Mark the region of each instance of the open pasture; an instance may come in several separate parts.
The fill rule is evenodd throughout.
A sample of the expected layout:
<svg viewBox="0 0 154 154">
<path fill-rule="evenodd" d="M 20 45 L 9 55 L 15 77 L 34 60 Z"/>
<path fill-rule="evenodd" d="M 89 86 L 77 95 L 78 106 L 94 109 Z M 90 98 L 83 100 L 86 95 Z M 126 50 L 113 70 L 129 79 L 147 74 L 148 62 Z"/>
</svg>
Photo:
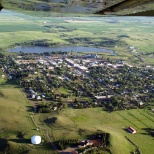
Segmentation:
<svg viewBox="0 0 154 154">
<path fill-rule="evenodd" d="M 120 111 L 112 112 L 113 113 L 103 111 L 99 108 L 93 108 L 89 109 L 84 109 L 86 110 L 80 109 L 69 109 L 59 112 L 58 114 L 55 112 L 48 114 L 39 114 L 35 116 L 36 121 L 39 123 L 45 123 L 45 127 L 50 130 L 55 140 L 61 139 L 78 138 L 83 138 L 88 134 L 93 132 L 99 130 L 105 131 L 111 134 L 111 144 L 112 144 L 111 148 L 113 152 L 113 153 L 117 154 L 118 153 L 129 153 L 135 149 L 135 146 L 130 143 L 126 138 L 125 136 L 128 136 L 133 142 L 137 144 L 142 152 L 144 154 L 149 153 L 154 150 L 152 145 L 154 144 L 153 138 L 150 134 L 150 129 L 152 129 L 154 124 L 154 114 L 149 110 L 140 109 Z M 137 133 L 133 135 L 129 133 L 125 130 L 127 128 L 131 126 L 137 131 Z M 81 134 L 79 132 L 80 128 L 81 129 L 86 131 Z M 123 145 L 121 146 L 118 145 Z"/>
<path fill-rule="evenodd" d="M 0 78 L 0 130 L 0 153 L 17 153 L 15 154 L 21 153 L 25 153 L 26 151 L 32 154 L 39 153 L 51 153 L 52 148 L 53 147 L 46 144 L 41 145 L 37 146 L 37 147 L 31 144 L 31 140 L 30 140 L 33 135 L 40 135 L 44 138 L 45 134 L 41 134 L 43 133 L 41 131 L 36 129 L 37 128 L 35 124 L 33 122 L 31 118 L 32 111 L 32 107 L 25 96 L 25 95 L 22 91 L 22 90 L 16 87 L 13 82 L 9 84 Z M 1 151 L 1 150 L 5 150 L 6 151 Z"/>
<path fill-rule="evenodd" d="M 124 48 L 123 52 L 130 52 L 129 49 L 130 46 L 134 46 L 137 48 L 137 52 L 153 52 L 154 45 L 152 41 L 154 38 L 153 27 L 154 23 L 152 18 L 138 17 L 96 17 L 69 17 L 65 16 L 57 17 L 35 17 L 21 14 L 4 10 L 1 14 L 0 19 L 0 36 L 1 34 L 0 43 L 0 48 L 7 48 L 12 45 L 16 43 L 23 43 L 28 41 L 39 40 L 46 40 L 51 43 L 56 43 L 65 45 L 72 44 L 71 40 L 77 39 L 78 41 L 75 42 L 76 45 L 98 45 L 101 47 L 114 49 L 115 46 L 122 49 Z M 115 49 L 117 53 L 119 52 Z"/>
</svg>

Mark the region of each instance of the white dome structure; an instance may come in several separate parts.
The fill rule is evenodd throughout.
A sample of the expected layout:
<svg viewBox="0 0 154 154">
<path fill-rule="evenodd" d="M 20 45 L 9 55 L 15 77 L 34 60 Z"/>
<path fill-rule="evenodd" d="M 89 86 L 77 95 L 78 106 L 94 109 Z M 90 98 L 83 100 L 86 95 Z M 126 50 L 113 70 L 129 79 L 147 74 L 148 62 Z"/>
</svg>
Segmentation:
<svg viewBox="0 0 154 154">
<path fill-rule="evenodd" d="M 34 136 L 32 137 L 31 138 L 31 143 L 34 144 L 40 144 L 41 142 L 41 136 Z"/>
</svg>

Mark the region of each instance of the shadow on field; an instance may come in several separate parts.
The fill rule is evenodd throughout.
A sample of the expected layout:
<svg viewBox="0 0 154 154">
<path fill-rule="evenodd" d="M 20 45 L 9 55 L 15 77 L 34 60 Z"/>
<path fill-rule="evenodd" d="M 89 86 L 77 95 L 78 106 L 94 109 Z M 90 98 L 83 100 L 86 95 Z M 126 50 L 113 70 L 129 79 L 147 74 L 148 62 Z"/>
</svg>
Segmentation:
<svg viewBox="0 0 154 154">
<path fill-rule="evenodd" d="M 6 149 L 8 143 L 9 142 L 5 139 L 0 138 L 0 152 Z"/>
<path fill-rule="evenodd" d="M 50 142 L 43 144 L 42 148 L 45 150 L 54 150 L 52 146 L 51 147 L 51 142 Z M 51 151 L 51 153 L 52 153 L 52 152 Z"/>
<path fill-rule="evenodd" d="M 58 154 L 70 154 L 70 152 L 61 152 Z"/>
<path fill-rule="evenodd" d="M 131 134 L 128 130 L 128 128 L 123 128 L 124 131 Z"/>
<path fill-rule="evenodd" d="M 54 124 L 56 122 L 57 118 L 56 117 L 52 117 L 52 118 L 45 119 L 44 122 L 50 125 Z"/>
<path fill-rule="evenodd" d="M 154 129 L 150 128 L 144 128 L 142 129 L 146 132 L 145 133 L 141 133 L 141 134 L 146 135 L 150 135 L 154 137 Z"/>
<path fill-rule="evenodd" d="M 26 106 L 27 110 L 27 112 L 34 112 L 34 107 L 32 106 Z"/>
<path fill-rule="evenodd" d="M 10 141 L 18 143 L 29 143 L 27 144 L 31 143 L 31 140 L 30 139 L 11 139 L 7 140 Z"/>
<path fill-rule="evenodd" d="M 0 84 L 0 86 L 10 86 L 8 85 L 13 86 L 15 87 L 13 88 L 21 88 L 17 83 L 17 81 L 15 80 L 9 80 L 4 83 Z"/>
</svg>

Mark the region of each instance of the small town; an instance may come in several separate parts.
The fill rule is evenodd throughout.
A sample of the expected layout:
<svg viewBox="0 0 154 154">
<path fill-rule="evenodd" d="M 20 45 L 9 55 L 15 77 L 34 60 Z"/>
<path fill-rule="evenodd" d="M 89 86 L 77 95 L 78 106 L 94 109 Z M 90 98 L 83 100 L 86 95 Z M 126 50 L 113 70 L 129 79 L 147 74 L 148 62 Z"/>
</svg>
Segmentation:
<svg viewBox="0 0 154 154">
<path fill-rule="evenodd" d="M 8 56 L 3 58 L 1 62 L 1 69 L 7 76 L 10 80 L 15 79 L 18 83 L 23 89 L 27 97 L 31 102 L 34 107 L 34 112 L 44 113 L 48 113 L 52 111 L 59 110 L 69 107 L 74 109 L 78 109 L 100 107 L 104 110 L 109 111 L 123 110 L 141 108 L 152 106 L 154 101 L 153 95 L 154 91 L 153 87 L 154 83 L 154 68 L 149 66 L 139 67 L 133 66 L 124 61 L 120 59 L 116 61 L 108 58 L 104 59 L 101 55 L 85 53 L 69 53 L 65 52 L 53 53 L 34 54 L 22 53 L 22 52 L 17 55 Z M 1 75 L 4 77 L 6 75 Z"/>
<path fill-rule="evenodd" d="M 134 66 L 121 59 L 113 60 L 115 59 L 104 58 L 102 54 L 90 53 L 63 52 L 59 51 L 59 52 L 29 53 L 21 52 L 17 54 L 13 54 L 6 56 L 4 54 L 0 54 L 0 58 L 1 78 L 3 78 L 10 84 L 14 84 L 19 87 L 31 105 L 31 117 L 33 122 L 36 126 L 37 131 L 46 129 L 47 128 L 38 126 L 35 120 L 37 115 L 41 116 L 45 115 L 46 118 L 43 123 L 50 126 L 51 130 L 55 128 L 50 124 L 56 123 L 58 119 L 53 115 L 58 115 L 69 109 L 76 110 L 85 110 L 88 108 L 100 108 L 102 111 L 112 113 L 110 112 L 134 109 L 149 109 L 153 113 L 153 105 L 154 100 L 153 96 L 154 92 L 154 69 L 151 65 L 139 66 Z M 59 153 L 66 153 L 79 154 L 91 152 L 91 151 L 100 152 L 108 151 L 108 153 L 111 153 L 110 148 L 110 134 L 100 130 L 95 131 L 95 133 L 90 133 L 90 136 L 84 135 L 84 133 L 89 134 L 87 130 L 79 128 L 78 132 L 82 138 L 61 138 L 57 140 L 52 139 L 52 147 Z M 135 135 L 138 131 L 134 125 L 128 125 L 122 129 L 128 134 Z M 35 134 L 31 139 L 32 144 L 40 144 L 45 139 Z M 137 145 L 129 137 L 125 136 L 128 141 L 135 146 L 138 153 L 141 153 Z M 152 136 L 154 131 L 149 131 Z M 47 132 L 49 140 L 51 140 L 51 138 Z M 23 136 L 23 134 L 19 132 L 19 136 Z M 59 130 L 59 126 L 55 129 Z"/>
</svg>

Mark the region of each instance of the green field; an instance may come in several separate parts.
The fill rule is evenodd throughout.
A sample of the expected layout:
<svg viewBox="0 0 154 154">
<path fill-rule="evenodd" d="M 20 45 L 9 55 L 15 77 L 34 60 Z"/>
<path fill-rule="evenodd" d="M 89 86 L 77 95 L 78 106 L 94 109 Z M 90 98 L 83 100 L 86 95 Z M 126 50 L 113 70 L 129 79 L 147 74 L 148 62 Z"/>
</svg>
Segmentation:
<svg viewBox="0 0 154 154">
<path fill-rule="evenodd" d="M 18 88 L 14 83 L 14 82 L 5 83 L 5 80 L 0 77 L 0 149 L 0 153 L 5 153 L 6 151 L 4 152 L 1 151 L 3 149 L 4 151 L 6 145 L 8 147 L 7 153 L 11 152 L 13 154 L 23 153 L 26 151 L 30 151 L 28 152 L 32 154 L 39 153 L 51 153 L 52 147 L 44 143 L 41 144 L 43 145 L 36 146 L 32 145 L 30 140 L 33 135 L 40 135 L 44 138 L 45 142 L 49 140 L 46 139 L 45 133 L 44 135 L 41 130 L 36 130 L 36 126 L 33 122 L 31 118 L 32 111 L 32 107 L 25 96 L 25 95 L 22 91 L 22 89 Z M 7 141 L 8 146 L 4 142 Z"/>
<path fill-rule="evenodd" d="M 66 89 L 65 89 L 61 87 L 61 88 L 58 89 L 58 91 L 62 94 L 66 94 L 66 95 L 71 92 L 70 90 Z"/>
<path fill-rule="evenodd" d="M 1 14 L 0 19 L 0 48 L 3 52 L 10 47 L 16 46 L 17 43 L 22 45 L 22 43 L 29 42 L 36 40 L 46 40 L 44 41 L 51 44 L 55 43 L 60 46 L 65 45 L 78 45 L 85 46 L 87 45 L 92 46 L 96 46 L 109 49 L 115 50 L 118 56 L 113 58 L 126 58 L 129 62 L 129 59 L 135 55 L 140 55 L 140 53 L 153 52 L 154 46 L 153 42 L 154 38 L 153 23 L 154 25 L 153 18 L 139 17 L 97 17 L 89 17 L 82 16 L 84 17 L 63 16 L 53 17 L 37 17 L 21 14 L 14 12 L 4 10 Z M 153 64 L 153 60 L 150 56 L 145 58 L 145 63 Z M 130 46 L 135 46 L 137 50 L 136 53 L 131 53 Z M 72 38 L 73 42 L 70 41 Z"/>
<path fill-rule="evenodd" d="M 150 152 L 154 150 L 153 143 L 154 145 L 153 137 L 149 135 L 148 129 L 153 128 L 154 122 L 154 115 L 151 111 L 147 110 L 142 110 L 140 109 L 134 110 L 118 111 L 111 113 L 103 111 L 99 108 L 94 108 L 92 109 L 80 109 L 82 110 L 74 109 L 68 109 L 59 113 L 59 114 L 55 113 L 45 114 L 39 114 L 35 115 L 35 118 L 38 123 L 44 123 L 46 124 L 46 128 L 50 130 L 55 140 L 61 139 L 78 138 L 84 138 L 88 133 L 96 132 L 94 131 L 100 130 L 108 132 L 111 134 L 111 146 L 112 152 L 116 154 L 123 153 L 128 154 L 135 149 L 134 145 L 131 144 L 124 136 L 128 136 L 133 142 L 137 144 L 141 150 L 143 154 L 152 153 Z M 129 133 L 124 130 L 126 128 L 130 126 L 134 127 L 137 131 L 137 134 L 133 135 Z M 81 129 L 85 130 L 85 134 L 81 135 L 79 135 L 79 129 Z M 48 123 L 46 123 L 46 119 L 48 119 Z"/>
<path fill-rule="evenodd" d="M 29 154 L 30 153 L 35 154 L 35 152 L 40 153 L 52 153 L 52 147 L 45 144 L 36 147 L 30 144 L 30 139 L 32 135 L 37 134 L 42 136 L 47 142 L 48 140 L 46 135 L 47 131 L 51 137 L 53 141 L 61 139 L 72 139 L 76 138 L 83 139 L 89 134 L 96 132 L 97 130 L 101 130 L 107 132 L 111 134 L 111 144 L 110 148 L 113 154 L 117 154 L 122 153 L 129 154 L 130 152 L 135 150 L 135 146 L 127 140 L 125 136 L 129 137 L 140 149 L 143 154 L 151 153 L 154 149 L 153 145 L 154 143 L 153 138 L 150 134 L 150 130 L 153 129 L 154 123 L 154 113 L 147 109 L 128 110 L 112 112 L 113 113 L 102 111 L 102 108 L 78 109 L 66 109 L 62 111 L 58 112 L 57 111 L 46 114 L 37 114 L 33 115 L 35 121 L 38 126 L 39 131 L 36 130 L 37 126 L 33 122 L 31 118 L 32 112 L 32 107 L 26 98 L 25 95 L 19 87 L 17 87 L 15 82 L 9 82 L 5 83 L 5 79 L 0 78 L 0 114 L 1 118 L 0 125 L 0 131 L 2 132 L 0 135 L 0 142 L 2 142 L 2 139 L 7 139 L 11 151 L 17 153 L 17 151 L 30 150 Z M 124 129 L 131 126 L 137 130 L 137 133 L 133 135 L 125 131 Z M 79 134 L 79 129 L 85 130 L 83 134 Z M 18 137 L 19 132 L 23 134 L 23 138 Z M 59 90 L 64 91 L 64 88 Z"/>
</svg>

